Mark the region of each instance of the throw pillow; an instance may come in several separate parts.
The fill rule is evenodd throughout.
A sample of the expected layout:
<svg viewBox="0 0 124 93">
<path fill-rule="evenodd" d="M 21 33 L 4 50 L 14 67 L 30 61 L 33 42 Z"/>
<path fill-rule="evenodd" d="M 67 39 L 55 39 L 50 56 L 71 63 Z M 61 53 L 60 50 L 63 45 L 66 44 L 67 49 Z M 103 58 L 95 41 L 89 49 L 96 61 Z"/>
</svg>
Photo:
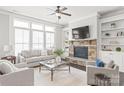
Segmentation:
<svg viewBox="0 0 124 93">
<path fill-rule="evenodd" d="M 2 71 L 1 73 L 0 71 L 0 75 L 3 75 Z"/>
<path fill-rule="evenodd" d="M 21 55 L 26 58 L 27 58 L 31 57 L 31 53 L 32 52 L 28 51 L 25 50 L 21 52 Z"/>
<path fill-rule="evenodd" d="M 104 64 L 102 60 L 98 59 L 96 59 L 96 66 L 99 67 L 104 67 Z"/>
<path fill-rule="evenodd" d="M 41 56 L 41 50 L 33 50 L 32 49 L 31 54 L 32 57 Z"/>
<path fill-rule="evenodd" d="M 41 56 L 47 56 L 47 50 L 42 50 L 41 52 Z"/>
<path fill-rule="evenodd" d="M 17 69 L 11 62 L 7 61 L 3 61 L 1 62 L 0 63 L 0 71 L 2 74 L 6 74 L 16 71 Z"/>
<path fill-rule="evenodd" d="M 47 54 L 49 55 L 53 55 L 53 50 L 47 50 Z"/>
<path fill-rule="evenodd" d="M 114 66 L 114 61 L 112 59 L 107 65 L 106 63 L 106 67 L 109 68 L 113 68 Z"/>
</svg>

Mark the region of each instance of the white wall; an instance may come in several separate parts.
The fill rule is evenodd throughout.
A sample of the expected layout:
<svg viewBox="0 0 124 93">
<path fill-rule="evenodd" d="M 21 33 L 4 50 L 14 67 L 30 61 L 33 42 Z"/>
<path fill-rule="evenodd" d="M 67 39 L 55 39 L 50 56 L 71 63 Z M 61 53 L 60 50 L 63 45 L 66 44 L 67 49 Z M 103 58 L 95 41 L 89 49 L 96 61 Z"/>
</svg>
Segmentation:
<svg viewBox="0 0 124 93">
<path fill-rule="evenodd" d="M 8 45 L 9 43 L 9 16 L 4 14 L 1 14 L 0 12 L 0 57 L 4 55 L 3 48 L 4 45 Z"/>
<path fill-rule="evenodd" d="M 85 26 L 89 26 L 90 28 L 90 38 L 97 38 L 97 15 L 95 14 L 96 15 L 86 17 L 81 19 L 76 20 L 69 23 L 69 29 L 70 29 L 69 33 L 70 31 L 69 35 L 69 39 L 72 39 L 72 29 L 75 28 Z"/>
<path fill-rule="evenodd" d="M 56 28 L 56 36 L 55 34 L 56 38 L 55 36 L 55 42 L 56 48 L 59 48 L 57 49 L 62 48 L 62 28 Z"/>
<path fill-rule="evenodd" d="M 14 37 L 13 22 L 13 18 L 15 17 L 24 19 L 29 21 L 40 22 L 44 24 L 55 26 L 57 27 L 56 31 L 55 44 L 56 48 L 61 48 L 62 46 L 61 32 L 62 32 L 61 26 L 57 25 L 58 24 L 54 24 L 41 20 L 40 20 L 33 18 L 25 16 L 12 13 L 11 12 L 3 11 L 0 10 L 0 58 L 1 56 L 5 56 L 5 55 L 3 51 L 3 47 L 4 45 L 8 45 L 10 44 L 14 46 Z"/>
</svg>

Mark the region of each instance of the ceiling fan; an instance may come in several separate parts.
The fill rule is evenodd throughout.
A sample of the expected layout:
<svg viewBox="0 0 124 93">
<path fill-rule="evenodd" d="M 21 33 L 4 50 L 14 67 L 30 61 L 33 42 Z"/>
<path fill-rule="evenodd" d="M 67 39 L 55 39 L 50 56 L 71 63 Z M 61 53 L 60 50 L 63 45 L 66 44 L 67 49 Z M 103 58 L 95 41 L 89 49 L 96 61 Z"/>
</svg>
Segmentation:
<svg viewBox="0 0 124 93">
<path fill-rule="evenodd" d="M 57 19 L 61 19 L 61 15 L 71 16 L 71 14 L 63 12 L 64 11 L 68 9 L 65 7 L 61 8 L 61 6 L 57 6 L 57 9 L 56 10 L 50 9 L 51 10 L 54 12 L 48 15 L 55 15 L 59 18 Z"/>
</svg>

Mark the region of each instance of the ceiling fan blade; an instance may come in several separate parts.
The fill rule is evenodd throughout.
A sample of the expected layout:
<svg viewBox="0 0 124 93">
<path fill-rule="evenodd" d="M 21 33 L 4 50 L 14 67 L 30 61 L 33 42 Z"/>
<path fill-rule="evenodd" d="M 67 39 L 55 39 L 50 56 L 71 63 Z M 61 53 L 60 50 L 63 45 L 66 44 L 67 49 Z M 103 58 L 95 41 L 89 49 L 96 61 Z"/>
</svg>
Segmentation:
<svg viewBox="0 0 124 93">
<path fill-rule="evenodd" d="M 55 15 L 57 13 L 50 13 L 52 14 L 48 14 L 51 15 Z"/>
<path fill-rule="evenodd" d="M 48 8 L 47 7 L 48 10 L 55 11 L 54 9 Z"/>
<path fill-rule="evenodd" d="M 70 16 L 72 15 L 67 13 L 61 12 L 61 14 L 69 16 Z"/>
<path fill-rule="evenodd" d="M 60 9 L 60 11 L 64 11 L 68 9 L 66 7 L 62 7 L 64 8 Z"/>
</svg>

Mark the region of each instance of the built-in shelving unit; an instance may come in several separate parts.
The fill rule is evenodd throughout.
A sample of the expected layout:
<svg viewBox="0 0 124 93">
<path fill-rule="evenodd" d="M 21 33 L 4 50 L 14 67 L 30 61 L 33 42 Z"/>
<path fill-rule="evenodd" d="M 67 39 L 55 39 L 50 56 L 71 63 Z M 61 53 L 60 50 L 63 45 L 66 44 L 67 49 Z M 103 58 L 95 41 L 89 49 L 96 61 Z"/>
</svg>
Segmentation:
<svg viewBox="0 0 124 93">
<path fill-rule="evenodd" d="M 100 27 L 99 38 L 100 36 L 99 40 L 100 48 L 101 52 L 100 50 L 99 53 L 100 58 L 113 60 L 115 64 L 117 64 L 119 66 L 119 70 L 120 72 L 124 72 L 124 14 L 120 14 L 120 15 L 113 16 L 101 19 L 100 20 Z M 119 49 L 118 51 L 116 50 Z"/>
<path fill-rule="evenodd" d="M 122 28 L 113 28 L 101 30 L 104 32 L 104 31 L 108 31 L 119 30 L 124 29 L 124 27 L 120 27 Z"/>
<path fill-rule="evenodd" d="M 106 21 L 108 22 L 101 22 L 101 37 L 100 35 L 101 39 L 101 50 L 104 51 L 116 51 L 117 48 L 120 48 L 122 52 L 123 50 L 124 52 L 124 19 L 119 19 L 121 20 L 108 21 L 110 22 Z"/>
</svg>

